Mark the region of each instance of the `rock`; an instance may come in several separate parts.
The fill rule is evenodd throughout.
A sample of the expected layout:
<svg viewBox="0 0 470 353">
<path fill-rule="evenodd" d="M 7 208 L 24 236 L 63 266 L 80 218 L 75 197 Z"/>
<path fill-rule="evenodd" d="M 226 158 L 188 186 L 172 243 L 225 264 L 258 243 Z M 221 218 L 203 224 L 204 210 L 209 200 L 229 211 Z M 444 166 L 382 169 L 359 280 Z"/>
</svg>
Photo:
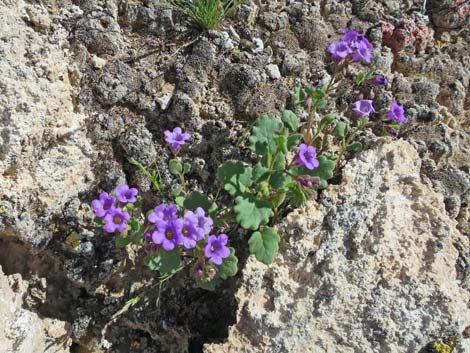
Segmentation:
<svg viewBox="0 0 470 353">
<path fill-rule="evenodd" d="M 234 43 L 230 37 L 228 32 L 224 31 L 223 31 L 219 33 L 218 32 L 218 37 L 214 39 L 214 44 L 215 44 L 225 50 L 230 51 L 235 47 Z"/>
<path fill-rule="evenodd" d="M 70 324 L 58 320 L 40 317 L 35 313 L 22 308 L 23 302 L 23 298 L 27 291 L 28 283 L 22 280 L 20 275 L 5 276 L 0 265 L 0 291 L 2 299 L 0 302 L 0 315 L 2 319 L 0 322 L 0 350 L 4 352 L 27 353 L 64 353 L 68 352 L 72 342 L 70 338 L 71 332 Z"/>
<path fill-rule="evenodd" d="M 315 17 L 306 18 L 299 22 L 294 26 L 293 30 L 296 36 L 301 47 L 310 50 L 318 50 L 323 53 L 328 44 L 329 39 L 327 33 L 331 32 L 330 28 L 325 24 L 322 20 Z"/>
<path fill-rule="evenodd" d="M 129 160 L 135 160 L 144 165 L 148 165 L 155 161 L 157 155 L 154 144 L 152 139 L 152 135 L 145 126 L 136 124 L 127 130 L 120 136 L 119 141 L 121 146 L 125 152 L 126 156 Z"/>
<path fill-rule="evenodd" d="M 442 196 L 420 181 L 420 158 L 410 144 L 403 141 L 382 140 L 377 148 L 365 152 L 349 162 L 343 171 L 343 182 L 337 187 L 332 186 L 322 195 L 320 203 L 313 201 L 303 208 L 290 214 L 278 227 L 283 239 L 279 256 L 271 266 L 262 265 L 250 255 L 244 270 L 241 286 L 236 295 L 238 302 L 237 323 L 229 329 L 229 338 L 223 343 L 204 346 L 207 353 L 246 352 L 365 352 L 416 353 L 436 338 L 461 334 L 470 322 L 470 314 L 467 309 L 468 291 L 468 266 L 461 275 L 455 268 L 463 255 L 455 244 L 463 244 L 462 249 L 468 249 L 468 238 L 461 235 L 456 228 L 456 222 L 447 217 Z"/>
<path fill-rule="evenodd" d="M 264 44 L 262 40 L 263 39 L 257 38 L 253 38 L 253 42 L 255 47 L 251 50 L 255 53 L 262 53 L 264 50 Z"/>
<path fill-rule="evenodd" d="M 66 42 L 66 35 L 54 37 L 57 42 L 51 42 L 47 36 L 35 31 L 21 19 L 22 10 L 26 4 L 22 1 L 16 1 L 7 6 L 0 2 L 0 36 L 1 40 L 0 73 L 2 79 L 0 85 L 0 182 L 1 195 L 0 206 L 8 212 L 0 213 L 0 234 L 20 237 L 23 241 L 35 246 L 46 243 L 52 236 L 54 225 L 53 218 L 69 200 L 89 188 L 94 179 L 91 169 L 91 159 L 95 152 L 86 136 L 85 117 L 75 106 L 73 90 L 68 73 L 69 60 L 63 50 Z"/>
<path fill-rule="evenodd" d="M 461 27 L 466 24 L 470 23 L 470 3 L 466 0 L 429 0 L 428 10 L 431 14 L 432 22 L 438 27 L 446 29 L 455 29 Z"/>
<path fill-rule="evenodd" d="M 273 79 L 277 79 L 281 78 L 281 74 L 278 66 L 274 64 L 267 65 L 266 70 L 266 71 L 269 77 Z"/>
<path fill-rule="evenodd" d="M 91 62 L 94 67 L 98 69 L 102 69 L 106 64 L 107 63 L 106 59 L 101 58 L 95 55 L 93 55 L 91 59 Z"/>
<path fill-rule="evenodd" d="M 403 19 L 396 25 L 386 22 L 382 24 L 383 39 L 384 43 L 390 47 L 396 52 L 401 51 L 408 47 L 414 47 L 417 53 L 423 51 L 427 45 L 431 43 L 433 39 L 433 30 L 423 24 L 419 24 L 414 21 L 407 19 Z"/>
<path fill-rule="evenodd" d="M 90 52 L 99 55 L 107 54 L 112 55 L 119 51 L 122 45 L 121 30 L 119 25 L 114 17 L 110 12 L 98 7 L 96 7 L 85 13 L 82 18 L 77 21 L 74 31 L 73 37 L 84 44 Z"/>
</svg>

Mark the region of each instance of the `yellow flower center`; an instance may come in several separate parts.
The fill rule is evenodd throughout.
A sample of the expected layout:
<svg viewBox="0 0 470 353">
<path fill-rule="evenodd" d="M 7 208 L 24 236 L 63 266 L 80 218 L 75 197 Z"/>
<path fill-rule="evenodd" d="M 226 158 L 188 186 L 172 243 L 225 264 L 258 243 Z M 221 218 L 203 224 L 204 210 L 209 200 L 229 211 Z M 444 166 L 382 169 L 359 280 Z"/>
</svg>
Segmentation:
<svg viewBox="0 0 470 353">
<path fill-rule="evenodd" d="M 167 230 L 165 234 L 165 235 L 168 240 L 172 240 L 174 237 L 174 232 L 170 230 Z"/>
<path fill-rule="evenodd" d="M 115 217 L 114 219 L 114 223 L 117 224 L 121 224 L 122 222 L 122 218 L 118 217 Z"/>
<path fill-rule="evenodd" d="M 183 235 L 187 237 L 189 235 L 189 231 L 185 226 L 182 231 Z"/>
</svg>

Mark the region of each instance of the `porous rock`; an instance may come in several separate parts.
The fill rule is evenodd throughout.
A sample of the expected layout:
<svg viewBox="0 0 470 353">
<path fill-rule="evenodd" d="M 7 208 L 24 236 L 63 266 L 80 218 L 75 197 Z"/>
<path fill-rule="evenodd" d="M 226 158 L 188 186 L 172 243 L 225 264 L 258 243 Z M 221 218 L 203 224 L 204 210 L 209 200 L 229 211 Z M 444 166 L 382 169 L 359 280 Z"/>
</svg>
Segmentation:
<svg viewBox="0 0 470 353">
<path fill-rule="evenodd" d="M 39 317 L 36 313 L 23 309 L 23 298 L 25 295 L 28 287 L 28 283 L 22 280 L 21 275 L 17 275 L 5 276 L 0 265 L 0 291 L 1 295 L 0 306 L 0 342 L 0 352 L 29 353 L 64 353 L 69 352 L 71 330 L 70 325 L 62 321 Z"/>
<path fill-rule="evenodd" d="M 90 169 L 90 158 L 94 153 L 85 135 L 85 116 L 77 111 L 73 99 L 73 92 L 68 73 L 68 59 L 62 48 L 67 38 L 60 36 L 60 30 L 53 36 L 46 36 L 34 30 L 21 19 L 21 15 L 29 5 L 21 0 L 4 5 L 0 2 L 0 38 L 2 38 L 2 53 L 0 57 L 0 138 L 0 186 L 2 196 L 0 202 L 0 234 L 17 236 L 29 244 L 36 245 L 46 242 L 52 235 L 53 226 L 52 217 L 69 200 L 82 191 L 88 188 L 93 179 Z"/>
<path fill-rule="evenodd" d="M 278 227 L 284 241 L 273 266 L 263 266 L 251 256 L 244 270 L 242 284 L 237 294 L 238 304 L 237 323 L 231 327 L 227 342 L 205 346 L 206 353 L 239 352 L 371 352 L 416 353 L 434 339 L 444 335 L 460 334 L 470 322 L 470 315 L 467 309 L 468 294 L 461 276 L 456 269 L 460 255 L 455 243 L 468 244 L 468 238 L 462 236 L 446 213 L 442 196 L 420 181 L 420 169 L 421 161 L 410 143 L 383 141 L 377 148 L 363 153 L 344 168 L 342 184 L 329 189 L 322 198 L 321 203 L 311 202 L 303 209 L 294 212 Z"/>
</svg>

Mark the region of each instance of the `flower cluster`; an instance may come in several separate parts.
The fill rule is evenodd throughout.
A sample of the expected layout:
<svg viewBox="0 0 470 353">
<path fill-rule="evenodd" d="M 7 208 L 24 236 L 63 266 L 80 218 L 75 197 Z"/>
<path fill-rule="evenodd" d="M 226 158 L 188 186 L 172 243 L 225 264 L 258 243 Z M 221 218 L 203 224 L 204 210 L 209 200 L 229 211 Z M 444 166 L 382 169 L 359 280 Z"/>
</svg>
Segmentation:
<svg viewBox="0 0 470 353">
<path fill-rule="evenodd" d="M 398 101 L 393 101 L 391 109 L 386 115 L 387 116 L 387 120 L 391 121 L 395 121 L 399 123 L 405 123 L 407 120 L 404 107 L 397 102 Z M 360 100 L 353 103 L 353 111 L 362 117 L 367 117 L 371 114 L 376 112 L 375 108 L 374 108 L 372 100 Z"/>
<path fill-rule="evenodd" d="M 372 60 L 372 55 L 373 47 L 369 40 L 361 33 L 354 30 L 343 30 L 343 35 L 342 40 L 338 42 L 334 42 L 330 44 L 327 50 L 332 56 L 335 61 L 341 61 L 347 58 L 351 58 L 352 62 L 363 62 L 370 64 Z"/>
<path fill-rule="evenodd" d="M 114 191 L 114 196 L 109 195 L 107 192 L 102 192 L 98 199 L 93 200 L 91 204 L 97 218 L 101 219 L 104 223 L 104 230 L 108 233 L 122 232 L 126 230 L 129 221 L 131 217 L 129 212 L 125 211 L 126 205 L 134 203 L 137 201 L 138 190 L 135 188 L 130 188 L 126 183 L 117 187 Z"/>
<path fill-rule="evenodd" d="M 166 251 L 173 251 L 177 246 L 181 246 L 185 249 L 196 249 L 197 243 L 205 239 L 205 236 L 210 234 L 214 223 L 211 217 L 206 216 L 205 212 L 200 206 L 194 211 L 186 210 L 183 217 L 178 217 L 179 210 L 176 204 L 161 204 L 156 206 L 153 212 L 148 215 L 147 219 L 153 225 L 149 231 L 145 234 L 145 238 L 160 246 Z M 211 259 L 214 264 L 221 265 L 224 258 L 227 258 L 230 254 L 230 249 L 226 246 L 228 238 L 224 233 L 218 236 L 210 235 L 205 248 L 205 254 L 208 259 Z"/>
</svg>

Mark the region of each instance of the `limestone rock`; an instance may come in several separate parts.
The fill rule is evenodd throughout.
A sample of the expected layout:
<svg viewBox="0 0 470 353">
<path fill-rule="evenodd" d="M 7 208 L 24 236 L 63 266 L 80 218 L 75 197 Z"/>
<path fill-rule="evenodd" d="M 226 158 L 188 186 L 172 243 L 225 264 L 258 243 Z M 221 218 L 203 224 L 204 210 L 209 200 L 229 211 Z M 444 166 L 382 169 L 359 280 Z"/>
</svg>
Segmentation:
<svg viewBox="0 0 470 353">
<path fill-rule="evenodd" d="M 420 158 L 410 143 L 383 141 L 376 149 L 364 152 L 345 167 L 342 184 L 327 190 L 319 203 L 313 201 L 304 208 L 290 214 L 279 227 L 284 242 L 274 264 L 266 267 L 250 257 L 244 270 L 242 284 L 237 294 L 238 304 L 237 323 L 231 327 L 227 341 L 222 344 L 206 345 L 206 353 L 239 352 L 369 352 L 416 353 L 435 338 L 461 333 L 470 322 L 470 314 L 467 309 L 468 288 L 455 268 L 461 255 L 455 244 L 459 243 L 468 248 L 468 238 L 462 236 L 446 213 L 442 196 L 420 181 Z"/>
<path fill-rule="evenodd" d="M 46 318 L 42 320 L 37 314 L 22 308 L 23 302 L 23 297 L 27 288 L 27 283 L 23 281 L 20 275 L 5 276 L 0 266 L 0 291 L 1 295 L 0 306 L 0 316 L 2 319 L 0 322 L 0 352 L 29 353 L 68 353 L 71 342 L 70 335 L 70 325 L 62 321 Z"/>
<path fill-rule="evenodd" d="M 7 5 L 0 4 L 0 37 L 2 41 L 0 60 L 0 154 L 0 186 L 2 196 L 0 202 L 0 235 L 17 235 L 23 240 L 36 246 L 51 237 L 53 228 L 51 220 L 54 213 L 70 199 L 87 188 L 88 182 L 92 181 L 90 157 L 93 151 L 85 135 L 85 116 L 77 111 L 72 98 L 73 92 L 68 73 L 68 60 L 62 47 L 67 38 L 59 35 L 63 32 L 57 31 L 57 36 L 45 36 L 27 25 L 20 16 L 30 6 L 21 0 Z"/>
</svg>

